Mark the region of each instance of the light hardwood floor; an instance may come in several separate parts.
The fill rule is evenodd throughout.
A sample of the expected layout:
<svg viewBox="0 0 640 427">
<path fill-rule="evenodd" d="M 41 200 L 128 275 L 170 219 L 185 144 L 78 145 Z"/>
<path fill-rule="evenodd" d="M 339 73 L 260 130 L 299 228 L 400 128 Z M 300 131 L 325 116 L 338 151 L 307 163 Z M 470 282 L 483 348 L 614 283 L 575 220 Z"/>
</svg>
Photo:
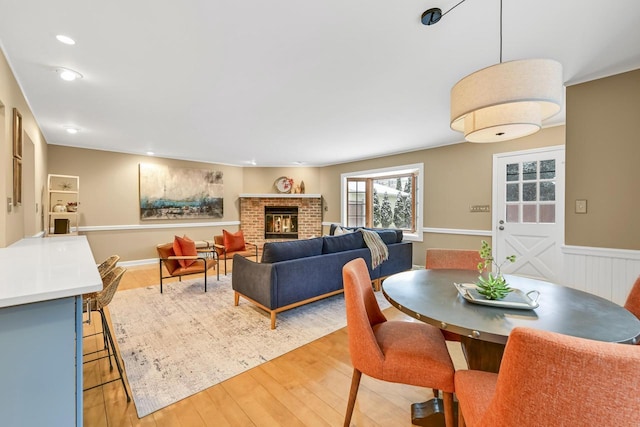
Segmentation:
<svg viewBox="0 0 640 427">
<path fill-rule="evenodd" d="M 349 392 L 352 370 L 348 349 L 346 329 L 344 328 L 293 351 L 140 419 L 137 415 L 133 401 L 127 403 L 121 382 L 115 382 L 84 392 L 84 425 L 92 427 L 113 426 L 179 426 L 183 427 L 202 426 L 342 426 Z M 352 420 L 351 426 L 411 426 L 410 404 L 430 399 L 433 393 L 428 389 L 379 381 L 363 375 Z M 158 265 L 153 265 L 128 268 L 119 287 L 119 291 L 159 283 Z M 110 372 L 108 361 L 104 360 L 84 365 L 84 379 L 85 387 L 101 382 L 106 378 L 112 378 L 116 369 Z M 94 350 L 101 344 L 100 335 L 84 339 L 85 352 Z M 411 320 L 393 307 L 384 312 L 389 319 Z M 455 344 L 450 349 L 456 365 L 462 367 L 462 356 Z M 92 332 L 99 320 L 97 313 L 91 326 L 85 326 L 84 335 Z"/>
</svg>

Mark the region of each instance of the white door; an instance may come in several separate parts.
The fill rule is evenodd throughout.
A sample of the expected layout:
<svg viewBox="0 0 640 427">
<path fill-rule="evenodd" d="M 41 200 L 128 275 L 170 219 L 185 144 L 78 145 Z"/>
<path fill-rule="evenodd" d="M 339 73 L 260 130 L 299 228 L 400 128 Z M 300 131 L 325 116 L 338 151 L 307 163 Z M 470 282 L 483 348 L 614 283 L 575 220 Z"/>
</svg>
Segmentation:
<svg viewBox="0 0 640 427">
<path fill-rule="evenodd" d="M 496 262 L 501 263 L 507 256 L 516 255 L 516 263 L 504 263 L 501 272 L 523 275 L 547 280 L 558 283 L 562 275 L 562 254 L 561 249 L 564 239 L 564 202 L 565 152 L 564 145 L 539 149 L 494 155 L 493 164 L 494 168 L 493 175 L 494 188 L 493 195 L 493 249 Z"/>
</svg>

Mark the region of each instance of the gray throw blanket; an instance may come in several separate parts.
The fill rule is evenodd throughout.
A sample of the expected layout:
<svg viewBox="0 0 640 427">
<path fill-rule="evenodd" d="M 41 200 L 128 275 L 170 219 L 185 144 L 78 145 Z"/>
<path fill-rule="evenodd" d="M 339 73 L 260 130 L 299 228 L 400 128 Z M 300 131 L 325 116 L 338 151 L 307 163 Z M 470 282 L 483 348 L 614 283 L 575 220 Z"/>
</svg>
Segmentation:
<svg viewBox="0 0 640 427">
<path fill-rule="evenodd" d="M 372 262 L 372 269 L 374 269 L 383 262 L 388 259 L 388 249 L 386 245 L 382 240 L 378 233 L 374 231 L 362 229 L 358 229 L 363 235 L 365 243 L 370 250 L 371 254 Z"/>
</svg>

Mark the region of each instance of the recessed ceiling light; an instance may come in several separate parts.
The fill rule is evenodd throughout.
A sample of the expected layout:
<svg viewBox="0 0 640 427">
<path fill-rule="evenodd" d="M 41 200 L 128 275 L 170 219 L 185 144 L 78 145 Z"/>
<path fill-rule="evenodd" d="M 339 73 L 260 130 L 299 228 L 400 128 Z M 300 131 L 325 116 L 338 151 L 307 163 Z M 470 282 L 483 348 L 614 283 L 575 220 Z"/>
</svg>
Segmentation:
<svg viewBox="0 0 640 427">
<path fill-rule="evenodd" d="M 145 153 L 149 156 L 153 156 L 156 154 L 152 151 L 148 151 Z"/>
<path fill-rule="evenodd" d="M 75 45 L 75 40 L 65 35 L 56 35 L 56 39 L 62 43 L 69 45 Z"/>
<path fill-rule="evenodd" d="M 65 129 L 67 133 L 72 134 L 77 134 L 79 131 L 79 129 L 75 127 L 71 126 L 64 126 L 63 128 Z"/>
<path fill-rule="evenodd" d="M 78 72 L 70 69 L 64 68 L 59 68 L 55 70 L 59 73 L 59 74 L 62 79 L 66 81 L 72 81 L 77 79 L 81 79 L 83 76 Z"/>
</svg>

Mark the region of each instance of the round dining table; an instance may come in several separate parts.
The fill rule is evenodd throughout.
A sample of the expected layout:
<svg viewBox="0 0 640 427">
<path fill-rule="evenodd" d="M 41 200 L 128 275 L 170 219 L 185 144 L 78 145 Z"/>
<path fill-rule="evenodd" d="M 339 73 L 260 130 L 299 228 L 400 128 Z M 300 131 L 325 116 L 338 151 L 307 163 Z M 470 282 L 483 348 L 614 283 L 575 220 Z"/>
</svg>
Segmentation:
<svg viewBox="0 0 640 427">
<path fill-rule="evenodd" d="M 586 292 L 536 279 L 513 275 L 504 275 L 509 286 L 528 303 L 515 308 L 487 305 L 487 301 L 469 301 L 462 290 L 464 286 L 456 287 L 455 283 L 473 286 L 478 277 L 478 272 L 470 270 L 424 269 L 403 272 L 387 277 L 382 284 L 382 292 L 390 303 L 405 314 L 449 332 L 460 341 L 469 368 L 493 372 L 498 372 L 505 345 L 512 329 L 516 327 L 529 327 L 593 340 L 625 344 L 637 344 L 640 339 L 640 321 L 626 309 L 608 300 Z M 413 405 L 413 423 L 420 425 L 433 425 L 429 422 L 423 423 L 421 419 L 439 411 L 438 402 L 436 398 L 433 402 Z"/>
</svg>

